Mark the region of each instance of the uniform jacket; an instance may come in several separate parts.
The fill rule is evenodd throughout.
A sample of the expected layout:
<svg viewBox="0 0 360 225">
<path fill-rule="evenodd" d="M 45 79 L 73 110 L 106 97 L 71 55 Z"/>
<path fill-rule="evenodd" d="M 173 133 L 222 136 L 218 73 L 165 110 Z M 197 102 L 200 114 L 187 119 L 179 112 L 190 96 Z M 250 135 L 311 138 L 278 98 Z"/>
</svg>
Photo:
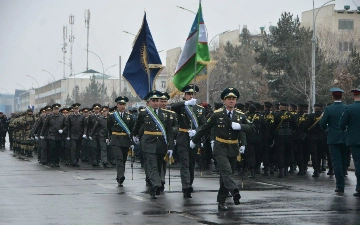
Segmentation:
<svg viewBox="0 0 360 225">
<path fill-rule="evenodd" d="M 214 142 L 214 146 L 213 155 L 222 155 L 230 157 L 236 157 L 239 153 L 239 142 L 240 136 L 242 132 L 248 133 L 252 133 L 256 132 L 256 127 L 252 124 L 246 124 L 242 123 L 244 115 L 241 112 L 233 110 L 233 114 L 231 120 L 228 116 L 225 107 L 215 111 L 205 124 L 200 127 L 195 135 L 192 139 L 194 143 L 198 143 L 202 137 L 212 131 L 215 137 Z M 241 123 L 241 131 L 232 129 L 232 122 Z M 232 144 L 224 143 L 218 140 L 224 140 L 237 142 Z"/>
<path fill-rule="evenodd" d="M 87 127 L 89 135 L 93 138 L 99 138 L 99 135 L 97 131 L 96 130 L 93 134 L 92 132 L 92 137 L 90 134 L 91 131 L 95 125 L 96 122 L 98 118 L 101 114 L 96 114 L 98 115 L 92 114 L 88 117 L 88 123 Z"/>
<path fill-rule="evenodd" d="M 346 129 L 346 145 L 349 146 L 360 145 L 360 115 L 360 101 L 355 101 L 354 103 L 347 106 L 344 110 L 342 115 L 340 119 L 340 127 L 344 132 Z"/>
<path fill-rule="evenodd" d="M 41 131 L 40 136 L 44 136 L 46 133 L 46 131 L 48 131 L 47 136 L 46 134 L 45 139 L 58 140 L 62 140 L 63 135 L 58 132 L 60 130 L 66 131 L 66 118 L 61 114 L 60 113 L 56 114 L 52 113 L 47 116 Z"/>
<path fill-rule="evenodd" d="M 321 118 L 322 111 L 316 111 L 316 112 L 309 114 L 307 120 L 307 125 L 306 132 L 308 135 L 309 139 L 312 139 L 325 138 L 325 131 L 322 129 L 321 128 L 319 122 L 318 122 Z"/>
<path fill-rule="evenodd" d="M 135 122 L 134 116 L 126 112 L 123 113 L 122 119 L 129 129 L 130 131 L 130 136 L 128 135 L 120 135 L 112 134 L 112 132 L 122 133 L 126 133 L 124 129 L 120 126 L 115 118 L 115 117 L 114 113 L 110 115 L 109 114 L 108 123 L 108 128 L 109 134 L 111 137 L 110 145 L 114 146 L 129 147 L 132 143 L 132 132 Z"/>
<path fill-rule="evenodd" d="M 341 130 L 340 125 L 340 118 L 344 110 L 347 105 L 346 105 L 341 102 L 335 102 L 331 105 L 326 107 L 323 115 L 319 122 L 322 129 L 326 130 L 328 128 L 327 144 L 341 144 L 346 143 L 346 140 L 345 133 Z"/>
<path fill-rule="evenodd" d="M 185 108 L 185 103 L 183 102 L 180 102 L 172 104 L 171 109 L 172 110 L 176 113 L 177 117 L 179 130 L 177 137 L 177 145 L 180 145 L 185 147 L 189 147 L 190 140 L 189 133 L 180 131 L 182 129 L 187 130 L 192 129 L 196 129 L 190 117 L 186 111 Z M 198 123 L 199 127 L 203 124 L 205 123 L 205 117 L 204 115 L 205 111 L 204 107 L 197 105 L 193 105 L 192 109 L 197 118 Z"/>
<path fill-rule="evenodd" d="M 298 111 L 295 115 L 294 114 L 298 129 L 295 132 L 293 137 L 294 139 L 292 140 L 304 140 L 305 136 L 306 138 L 306 133 L 309 126 L 308 125 L 309 120 L 308 119 L 308 114 L 302 111 Z"/>
<path fill-rule="evenodd" d="M 164 127 L 165 127 L 167 140 L 169 145 L 167 146 L 163 135 L 157 135 L 145 134 L 148 132 L 162 132 L 158 126 L 154 121 L 149 113 L 144 109 L 142 109 L 139 114 L 134 127 L 133 131 L 133 135 L 137 136 L 143 132 L 141 137 L 141 141 L 142 151 L 144 152 L 161 154 L 165 154 L 169 150 L 174 150 L 174 139 L 173 132 L 172 121 L 169 117 L 168 113 L 162 109 L 158 109 L 158 116 Z"/>
<path fill-rule="evenodd" d="M 293 114 L 290 112 L 283 110 L 274 115 L 274 124 L 276 131 L 276 135 L 279 136 L 283 136 L 292 137 L 294 132 L 297 130 L 297 125 L 296 120 Z"/>
<path fill-rule="evenodd" d="M 77 139 L 82 139 L 82 136 L 87 133 L 87 124 L 84 116 L 80 114 L 78 114 L 72 113 L 74 114 L 70 114 L 67 118 L 67 133 L 69 138 L 79 140 Z"/>
<path fill-rule="evenodd" d="M 266 131 L 265 121 L 263 115 L 262 115 L 259 113 L 252 113 L 248 112 L 246 115 L 248 121 L 249 121 L 255 125 L 256 131 L 255 133 L 251 133 L 246 135 L 246 142 L 249 143 L 261 143 L 263 138 L 262 138 Z"/>
<path fill-rule="evenodd" d="M 94 126 L 90 132 L 89 135 L 91 137 L 93 137 L 95 133 L 97 135 L 96 137 L 103 141 L 104 141 L 107 139 L 109 139 L 108 126 L 107 128 L 108 121 L 108 117 L 106 117 L 102 115 L 100 115 L 97 119 Z"/>
</svg>

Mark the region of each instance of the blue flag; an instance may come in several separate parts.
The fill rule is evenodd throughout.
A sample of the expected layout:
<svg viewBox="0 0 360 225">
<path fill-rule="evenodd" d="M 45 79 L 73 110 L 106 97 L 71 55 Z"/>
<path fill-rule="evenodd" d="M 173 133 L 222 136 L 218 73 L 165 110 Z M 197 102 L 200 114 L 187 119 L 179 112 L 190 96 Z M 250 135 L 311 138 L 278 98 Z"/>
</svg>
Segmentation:
<svg viewBox="0 0 360 225">
<path fill-rule="evenodd" d="M 141 99 L 144 99 L 147 93 L 154 89 L 154 80 L 158 74 L 160 74 L 163 68 L 162 63 L 157 50 L 149 28 L 146 18 L 146 14 L 145 12 L 142 25 L 136 37 L 134 42 L 132 51 L 130 56 L 125 66 L 123 73 L 124 78 L 129 82 L 134 90 Z"/>
</svg>

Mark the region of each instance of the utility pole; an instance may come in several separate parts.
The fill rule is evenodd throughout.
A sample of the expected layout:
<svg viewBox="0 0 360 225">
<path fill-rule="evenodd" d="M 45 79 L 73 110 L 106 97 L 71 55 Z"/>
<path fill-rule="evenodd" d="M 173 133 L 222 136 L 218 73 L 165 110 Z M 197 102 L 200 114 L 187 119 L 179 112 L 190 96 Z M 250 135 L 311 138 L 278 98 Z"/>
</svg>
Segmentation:
<svg viewBox="0 0 360 225">
<path fill-rule="evenodd" d="M 63 26 L 63 45 L 62 49 L 63 55 L 63 60 L 65 63 L 65 57 L 67 50 L 66 52 L 67 42 L 66 44 L 67 36 L 67 26 Z M 65 78 L 65 64 L 63 67 L 63 78 Z"/>
<path fill-rule="evenodd" d="M 85 26 L 87 29 L 87 50 L 86 48 L 87 52 L 87 63 L 86 70 L 90 69 L 89 68 L 88 66 L 88 62 L 89 56 L 88 58 L 89 52 L 89 32 L 90 16 L 90 10 L 86 10 L 85 13 Z"/>
<path fill-rule="evenodd" d="M 73 44 L 75 37 L 74 39 L 73 30 L 74 20 L 74 16 L 72 13 L 69 17 L 69 22 L 71 30 L 70 32 L 71 32 L 69 37 L 70 47 L 70 54 L 69 63 L 71 71 L 70 72 L 70 76 L 74 75 L 72 73 L 72 60 L 73 48 Z"/>
</svg>

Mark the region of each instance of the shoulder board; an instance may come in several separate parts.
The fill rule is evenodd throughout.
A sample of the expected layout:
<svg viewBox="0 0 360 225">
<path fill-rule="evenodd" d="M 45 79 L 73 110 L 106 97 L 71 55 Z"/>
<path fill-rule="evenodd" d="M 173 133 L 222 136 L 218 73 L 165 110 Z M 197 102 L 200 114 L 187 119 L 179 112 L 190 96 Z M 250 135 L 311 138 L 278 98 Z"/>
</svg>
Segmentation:
<svg viewBox="0 0 360 225">
<path fill-rule="evenodd" d="M 145 109 L 141 109 L 140 111 L 145 111 Z"/>
<path fill-rule="evenodd" d="M 241 114 L 244 115 L 246 114 L 240 110 L 235 110 L 236 112 Z"/>
<path fill-rule="evenodd" d="M 222 108 L 215 110 L 214 113 L 221 112 L 223 111 L 223 108 Z"/>
<path fill-rule="evenodd" d="M 166 112 L 175 113 L 173 111 L 166 109 L 161 109 Z"/>
</svg>

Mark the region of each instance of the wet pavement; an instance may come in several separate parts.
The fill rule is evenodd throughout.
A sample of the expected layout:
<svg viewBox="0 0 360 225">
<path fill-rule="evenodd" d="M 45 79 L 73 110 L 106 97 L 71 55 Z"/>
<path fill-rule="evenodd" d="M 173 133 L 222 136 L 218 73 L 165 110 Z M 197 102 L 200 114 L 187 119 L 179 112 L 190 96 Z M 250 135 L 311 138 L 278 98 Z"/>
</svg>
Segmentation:
<svg viewBox="0 0 360 225">
<path fill-rule="evenodd" d="M 218 187 L 218 175 L 210 170 L 204 172 L 202 178 L 197 170 L 194 184 L 193 199 L 182 199 L 181 186 L 179 171 L 176 166 L 171 169 L 171 183 L 169 188 L 168 177 L 166 182 L 165 191 L 155 200 L 150 199 L 144 179 L 144 172 L 139 163 L 134 164 L 133 181 L 131 173 L 130 162 L 127 162 L 126 179 L 123 187 L 117 187 L 115 168 L 94 168 L 86 163 L 80 163 L 80 167 L 76 168 L 61 164 L 60 168 L 52 168 L 39 164 L 36 158 L 27 158 L 19 155 L 13 156 L 13 152 L 7 148 L 0 151 L 0 224 L 149 224 L 187 224 L 335 224 L 360 224 L 360 200 L 353 197 L 356 182 L 354 172 L 350 171 L 346 181 L 345 194 L 335 194 L 335 178 L 322 173 L 319 178 L 311 178 L 311 168 L 305 176 L 300 177 L 295 174 L 289 174 L 287 178 L 280 179 L 273 175 L 266 177 L 259 175 L 254 179 L 244 178 L 244 186 L 241 191 L 241 205 L 235 206 L 229 197 L 227 202 L 228 212 L 218 212 L 216 198 Z M 241 188 L 241 176 L 236 176 L 237 181 Z"/>
</svg>

